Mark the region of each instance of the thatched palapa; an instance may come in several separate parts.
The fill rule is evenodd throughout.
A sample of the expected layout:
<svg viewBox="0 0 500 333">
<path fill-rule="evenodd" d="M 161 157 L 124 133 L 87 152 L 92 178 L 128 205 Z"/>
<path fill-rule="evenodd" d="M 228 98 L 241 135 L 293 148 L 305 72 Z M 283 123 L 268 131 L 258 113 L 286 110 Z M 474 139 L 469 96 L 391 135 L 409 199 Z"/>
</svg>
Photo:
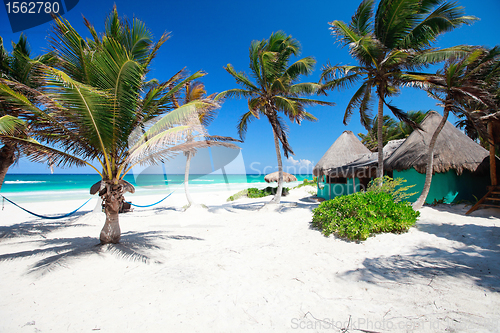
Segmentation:
<svg viewBox="0 0 500 333">
<path fill-rule="evenodd" d="M 279 172 L 274 172 L 265 176 L 265 181 L 268 183 L 274 182 L 278 182 L 279 176 Z M 283 173 L 283 178 L 284 182 L 290 182 L 297 181 L 297 179 L 294 175 L 284 172 Z"/>
<path fill-rule="evenodd" d="M 472 140 L 449 122 L 446 123 L 438 137 L 436 143 L 434 150 L 433 173 L 444 173 L 450 170 L 455 170 L 457 175 L 461 175 L 466 169 L 472 172 L 481 171 L 488 165 L 482 162 L 489 156 L 488 151 Z M 420 125 L 422 129 L 413 131 L 403 144 L 385 161 L 384 167 L 387 171 L 394 170 L 400 171 L 414 168 L 418 173 L 426 173 L 428 147 L 434 132 L 443 117 L 435 111 L 431 111 L 422 122 Z"/>
<path fill-rule="evenodd" d="M 344 131 L 342 134 L 331 146 L 316 165 L 313 170 L 313 174 L 316 176 L 328 175 L 333 170 L 344 166 L 359 158 L 363 154 L 371 154 L 370 150 L 364 146 L 358 138 L 354 135 L 352 131 Z"/>
</svg>

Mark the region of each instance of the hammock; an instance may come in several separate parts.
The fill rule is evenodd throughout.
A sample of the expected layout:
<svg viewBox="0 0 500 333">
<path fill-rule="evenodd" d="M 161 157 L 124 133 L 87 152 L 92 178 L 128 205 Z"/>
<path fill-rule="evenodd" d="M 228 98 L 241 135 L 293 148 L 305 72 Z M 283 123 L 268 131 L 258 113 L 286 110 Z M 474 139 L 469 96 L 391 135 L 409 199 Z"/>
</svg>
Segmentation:
<svg viewBox="0 0 500 333">
<path fill-rule="evenodd" d="M 5 201 L 6 200 L 19 208 L 30 214 L 40 218 L 47 219 L 59 219 L 67 217 L 72 215 L 75 213 L 91 200 L 92 198 L 89 199 L 83 204 L 79 207 L 73 211 L 67 214 L 62 215 L 58 216 L 46 216 L 37 214 L 30 211 L 20 206 L 14 202 L 7 198 L 2 195 L 2 197 Z"/>
<path fill-rule="evenodd" d="M 159 201 L 155 203 L 148 205 L 139 205 L 133 204 L 130 202 L 124 201 L 131 205 L 133 206 L 142 208 L 149 207 L 153 206 L 160 203 L 169 197 L 173 192 L 170 193 L 165 197 Z"/>
</svg>

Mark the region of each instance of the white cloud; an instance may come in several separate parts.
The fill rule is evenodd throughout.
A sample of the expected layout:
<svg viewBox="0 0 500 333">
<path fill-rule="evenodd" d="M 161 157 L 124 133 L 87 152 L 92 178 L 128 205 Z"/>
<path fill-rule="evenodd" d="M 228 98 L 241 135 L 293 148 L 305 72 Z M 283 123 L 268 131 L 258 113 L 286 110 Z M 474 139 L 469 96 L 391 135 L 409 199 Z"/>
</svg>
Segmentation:
<svg viewBox="0 0 500 333">
<path fill-rule="evenodd" d="M 295 160 L 291 155 L 287 160 L 289 163 L 295 166 L 303 167 L 307 167 L 313 163 L 310 160 L 304 159 Z"/>
</svg>

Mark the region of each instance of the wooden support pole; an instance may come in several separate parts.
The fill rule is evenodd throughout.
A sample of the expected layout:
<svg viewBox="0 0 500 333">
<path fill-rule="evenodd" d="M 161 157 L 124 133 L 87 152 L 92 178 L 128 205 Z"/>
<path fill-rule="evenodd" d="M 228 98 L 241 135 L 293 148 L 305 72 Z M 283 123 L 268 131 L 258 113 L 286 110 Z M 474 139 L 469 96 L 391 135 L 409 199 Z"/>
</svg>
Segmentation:
<svg viewBox="0 0 500 333">
<path fill-rule="evenodd" d="M 488 137 L 489 144 L 490 160 L 490 170 L 491 184 L 492 186 L 496 186 L 499 184 L 497 183 L 496 166 L 495 144 L 493 133 L 493 122 L 490 120 L 487 125 L 489 139 Z"/>
</svg>

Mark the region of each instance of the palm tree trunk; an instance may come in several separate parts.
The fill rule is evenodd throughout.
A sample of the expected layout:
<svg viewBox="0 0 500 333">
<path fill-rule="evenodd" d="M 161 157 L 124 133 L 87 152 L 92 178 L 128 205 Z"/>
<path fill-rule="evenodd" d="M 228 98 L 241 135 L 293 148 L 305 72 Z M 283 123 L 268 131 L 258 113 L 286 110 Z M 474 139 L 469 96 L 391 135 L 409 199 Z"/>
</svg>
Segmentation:
<svg viewBox="0 0 500 333">
<path fill-rule="evenodd" d="M 123 186 L 116 184 L 112 184 L 106 183 L 106 193 L 102 197 L 104 202 L 106 218 L 105 224 L 102 229 L 100 234 L 100 238 L 101 244 L 118 243 L 121 237 L 121 232 L 119 224 L 119 211 L 121 206 L 124 201 L 123 192 Z"/>
<path fill-rule="evenodd" d="M 383 156 L 383 96 L 383 92 L 379 93 L 378 118 L 377 130 L 378 152 L 378 161 L 377 178 L 379 178 L 380 179 L 379 186 L 382 186 L 383 170 L 384 159 Z"/>
<path fill-rule="evenodd" d="M 445 104 L 444 113 L 441 121 L 433 134 L 428 150 L 428 159 L 426 171 L 426 177 L 424 186 L 421 194 L 417 201 L 413 204 L 413 208 L 418 211 L 424 204 L 430 189 L 432 179 L 433 169 L 433 161 L 434 149 L 438 136 L 445 125 L 451 108 L 451 101 L 447 101 Z"/>
<path fill-rule="evenodd" d="M 1 188 L 3 183 L 6 175 L 10 166 L 14 163 L 15 159 L 15 150 L 14 146 L 9 145 L 5 144 L 0 150 L 0 190 Z"/>
<path fill-rule="evenodd" d="M 282 192 L 283 184 L 283 171 L 281 155 L 278 137 L 275 130 L 273 125 L 273 133 L 278 163 L 278 170 L 279 174 L 278 185 L 277 191 L 274 197 L 270 202 L 272 204 L 279 204 L 280 202 Z"/>
<path fill-rule="evenodd" d="M 191 206 L 193 203 L 193 201 L 190 195 L 188 186 L 189 178 L 190 162 L 192 158 L 192 154 L 191 152 L 187 152 L 187 157 L 185 170 L 185 174 L 184 185 L 186 197 L 188 202 L 188 206 Z"/>
</svg>

